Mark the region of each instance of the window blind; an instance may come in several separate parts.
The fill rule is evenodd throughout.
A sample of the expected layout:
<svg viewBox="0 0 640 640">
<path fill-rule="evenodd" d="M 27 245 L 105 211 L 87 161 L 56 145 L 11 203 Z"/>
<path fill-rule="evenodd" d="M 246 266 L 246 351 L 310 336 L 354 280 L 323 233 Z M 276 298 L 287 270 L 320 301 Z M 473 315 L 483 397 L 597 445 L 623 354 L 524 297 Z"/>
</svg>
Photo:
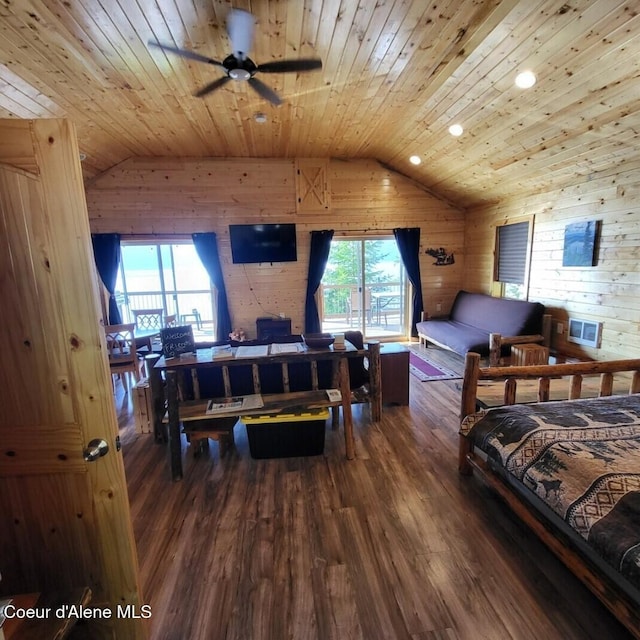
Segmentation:
<svg viewBox="0 0 640 640">
<path fill-rule="evenodd" d="M 498 227 L 498 266 L 497 281 L 504 283 L 524 284 L 527 254 L 529 230 L 529 221 Z"/>
</svg>

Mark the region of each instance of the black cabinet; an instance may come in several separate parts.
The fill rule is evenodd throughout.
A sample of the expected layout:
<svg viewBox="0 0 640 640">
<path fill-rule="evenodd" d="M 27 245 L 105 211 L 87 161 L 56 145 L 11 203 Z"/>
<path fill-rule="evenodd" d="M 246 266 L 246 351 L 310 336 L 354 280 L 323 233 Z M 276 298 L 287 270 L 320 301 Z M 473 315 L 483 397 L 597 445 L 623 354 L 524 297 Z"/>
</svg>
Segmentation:
<svg viewBox="0 0 640 640">
<path fill-rule="evenodd" d="M 273 337 L 291 335 L 291 318 L 279 318 L 264 317 L 256 319 L 257 335 L 257 340 L 265 340 Z"/>
</svg>

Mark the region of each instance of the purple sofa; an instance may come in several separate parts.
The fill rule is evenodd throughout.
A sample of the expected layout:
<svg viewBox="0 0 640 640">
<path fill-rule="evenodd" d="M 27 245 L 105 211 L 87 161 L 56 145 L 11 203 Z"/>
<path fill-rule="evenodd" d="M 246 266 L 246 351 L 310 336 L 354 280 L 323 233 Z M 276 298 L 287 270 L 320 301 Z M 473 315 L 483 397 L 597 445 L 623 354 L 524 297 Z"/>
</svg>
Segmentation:
<svg viewBox="0 0 640 640">
<path fill-rule="evenodd" d="M 545 308 L 541 303 L 494 297 L 489 295 L 462 291 L 457 292 L 449 317 L 424 320 L 416 324 L 420 341 L 426 345 L 428 341 L 451 350 L 463 356 L 470 351 L 486 356 L 490 356 L 490 334 L 499 334 L 503 339 L 518 336 L 543 336 L 543 319 Z M 517 340 L 508 340 L 501 346 L 501 355 L 508 356 L 510 348 Z"/>
</svg>

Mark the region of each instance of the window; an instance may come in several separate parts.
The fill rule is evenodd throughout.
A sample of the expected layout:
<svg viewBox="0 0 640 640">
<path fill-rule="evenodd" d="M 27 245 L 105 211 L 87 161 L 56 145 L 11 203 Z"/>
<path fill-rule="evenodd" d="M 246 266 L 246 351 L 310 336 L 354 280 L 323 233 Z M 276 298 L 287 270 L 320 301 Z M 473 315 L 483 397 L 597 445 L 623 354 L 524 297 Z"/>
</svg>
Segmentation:
<svg viewBox="0 0 640 640">
<path fill-rule="evenodd" d="M 399 338 L 407 335 L 407 309 L 409 285 L 395 239 L 386 236 L 372 239 L 337 238 L 333 240 L 319 295 L 319 305 L 322 327 L 324 332 L 343 332 L 349 330 L 360 330 L 366 338 Z"/>
<path fill-rule="evenodd" d="M 123 243 L 121 247 L 121 260 L 116 288 L 116 297 L 120 306 L 123 322 L 133 322 L 133 309 L 163 308 L 166 315 L 176 315 L 179 322 L 193 324 L 195 335 L 214 336 L 214 316 L 212 289 L 209 277 L 192 243 Z"/>
<path fill-rule="evenodd" d="M 528 280 L 530 232 L 533 225 L 528 221 L 510 224 L 497 227 L 496 234 L 496 254 L 494 280 L 501 283 L 501 295 L 505 297 L 527 300 L 528 292 Z"/>
</svg>

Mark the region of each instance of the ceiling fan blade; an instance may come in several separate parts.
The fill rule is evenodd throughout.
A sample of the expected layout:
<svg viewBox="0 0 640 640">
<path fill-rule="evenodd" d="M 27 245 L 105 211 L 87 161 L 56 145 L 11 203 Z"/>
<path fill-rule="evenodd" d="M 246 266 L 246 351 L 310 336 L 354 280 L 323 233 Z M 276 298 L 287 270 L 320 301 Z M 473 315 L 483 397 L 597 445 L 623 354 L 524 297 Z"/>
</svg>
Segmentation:
<svg viewBox="0 0 640 640">
<path fill-rule="evenodd" d="M 174 47 L 174 46 L 162 44 L 155 41 L 149 40 L 148 45 L 162 49 L 163 51 L 170 52 L 185 58 L 218 66 L 223 66 L 221 62 L 215 60 L 199 54 L 195 52 Z"/>
<path fill-rule="evenodd" d="M 267 73 L 271 73 L 309 71 L 317 70 L 322 68 L 322 61 L 319 59 L 299 59 L 295 60 L 283 60 L 270 62 L 258 65 L 258 71 Z"/>
<path fill-rule="evenodd" d="M 239 60 L 244 60 L 247 56 L 252 46 L 255 23 L 255 17 L 250 13 L 243 10 L 231 10 L 228 15 L 227 20 L 227 30 L 232 46 L 234 56 Z"/>
<path fill-rule="evenodd" d="M 227 76 L 224 76 L 206 85 L 199 90 L 193 95 L 196 97 L 202 97 L 212 92 L 221 87 L 232 79 Z"/>
<path fill-rule="evenodd" d="M 281 98 L 277 94 L 277 93 L 259 80 L 253 77 L 248 80 L 248 82 L 256 92 L 276 106 L 279 106 L 282 102 Z"/>
</svg>

